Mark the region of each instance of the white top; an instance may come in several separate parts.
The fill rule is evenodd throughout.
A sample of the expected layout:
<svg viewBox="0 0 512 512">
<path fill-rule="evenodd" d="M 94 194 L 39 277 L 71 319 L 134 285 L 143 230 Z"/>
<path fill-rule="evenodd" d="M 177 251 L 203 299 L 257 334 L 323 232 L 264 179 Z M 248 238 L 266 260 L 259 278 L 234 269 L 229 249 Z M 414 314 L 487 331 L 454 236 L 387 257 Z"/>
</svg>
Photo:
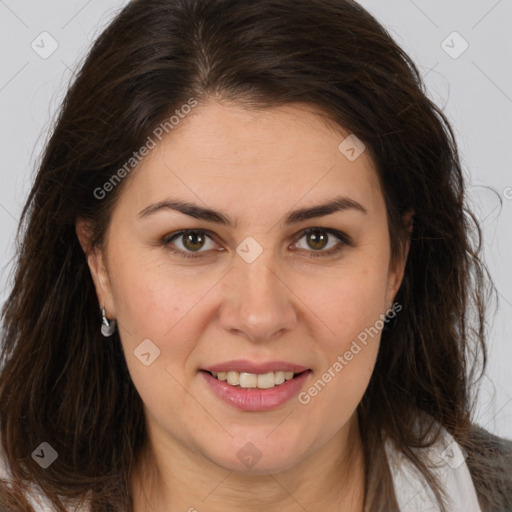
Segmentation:
<svg viewBox="0 0 512 512">
<path fill-rule="evenodd" d="M 428 449 L 412 449 L 417 453 L 429 459 L 431 468 L 439 476 L 439 481 L 445 485 L 446 493 L 450 501 L 447 508 L 451 512 L 482 512 L 479 506 L 476 493 L 465 459 L 467 455 L 448 432 L 442 428 L 442 438 L 435 445 Z M 439 512 L 439 508 L 436 502 L 434 495 L 423 476 L 405 456 L 395 448 L 394 444 L 388 439 L 385 444 L 385 449 L 391 472 L 397 501 L 401 512 Z M 54 512 L 47 499 L 32 485 L 32 492 L 28 498 L 36 512 Z M 3 457 L 0 457 L 0 477 L 8 480 L 10 475 Z M 74 512 L 91 512 L 87 505 L 80 508 L 69 508 Z M 0 447 L 0 455 L 4 454 Z"/>
<path fill-rule="evenodd" d="M 444 485 L 447 499 L 447 509 L 451 512 L 482 512 L 478 502 L 476 491 L 466 462 L 467 454 L 446 430 L 441 428 L 441 438 L 430 448 L 412 448 L 412 451 L 428 460 L 429 467 L 436 475 L 440 483 Z M 433 492 L 423 476 L 416 467 L 408 460 L 404 454 L 396 449 L 389 439 L 385 442 L 385 448 L 393 480 L 396 497 L 400 512 L 439 512 L 440 510 Z"/>
</svg>

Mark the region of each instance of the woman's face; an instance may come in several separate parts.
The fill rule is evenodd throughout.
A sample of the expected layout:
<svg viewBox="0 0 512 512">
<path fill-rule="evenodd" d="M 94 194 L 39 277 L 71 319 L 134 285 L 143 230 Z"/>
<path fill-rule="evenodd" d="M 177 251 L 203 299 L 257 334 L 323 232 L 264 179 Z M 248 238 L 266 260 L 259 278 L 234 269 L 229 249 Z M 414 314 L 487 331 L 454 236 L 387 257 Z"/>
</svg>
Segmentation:
<svg viewBox="0 0 512 512">
<path fill-rule="evenodd" d="M 234 104 L 212 102 L 197 107 L 155 146 L 126 182 L 110 221 L 105 253 L 96 252 L 89 260 L 100 303 L 106 307 L 108 316 L 116 318 L 130 374 L 144 404 L 150 437 L 171 450 L 175 449 L 234 471 L 272 472 L 296 466 L 348 428 L 370 379 L 378 351 L 383 315 L 391 306 L 400 283 L 403 266 L 390 266 L 390 245 L 384 200 L 371 159 L 348 139 L 339 147 L 349 133 L 342 133 L 306 107 L 296 105 L 252 112 Z M 207 373 L 207 369 L 241 372 L 242 387 L 235 385 L 238 373 L 227 374 L 232 385 Z M 159 204 L 166 201 L 189 205 L 181 211 Z M 283 371 L 302 374 L 282 385 Z M 314 209 L 337 200 L 339 205 L 328 212 Z M 303 231 L 316 227 L 309 235 Z"/>
</svg>

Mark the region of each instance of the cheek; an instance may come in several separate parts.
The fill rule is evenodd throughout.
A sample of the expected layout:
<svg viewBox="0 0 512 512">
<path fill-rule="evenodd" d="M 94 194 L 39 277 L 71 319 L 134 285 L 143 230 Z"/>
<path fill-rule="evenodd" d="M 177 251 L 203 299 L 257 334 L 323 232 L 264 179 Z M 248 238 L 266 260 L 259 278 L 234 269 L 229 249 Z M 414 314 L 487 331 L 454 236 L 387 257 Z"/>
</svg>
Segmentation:
<svg viewBox="0 0 512 512">
<path fill-rule="evenodd" d="M 181 410 L 186 406 L 187 396 L 182 387 L 189 377 L 187 374 L 189 357 L 196 346 L 205 322 L 204 304 L 201 300 L 212 286 L 211 280 L 169 271 L 161 261 L 146 259 L 143 263 L 134 254 L 127 254 L 122 257 L 112 273 L 111 283 L 123 349 L 131 378 L 148 411 L 165 411 L 166 415 L 179 415 Z"/>
<path fill-rule="evenodd" d="M 152 337 L 161 340 L 171 335 L 173 331 L 180 328 L 181 321 L 193 310 L 195 306 L 207 293 L 214 282 L 212 276 L 204 272 L 193 272 L 169 263 L 166 259 L 164 249 L 156 248 L 151 252 L 145 248 L 122 252 L 118 250 L 112 257 L 113 262 L 111 276 L 113 299 L 115 303 L 116 314 L 124 323 L 127 331 L 131 337 Z"/>
<path fill-rule="evenodd" d="M 334 272 L 330 279 L 325 281 L 324 287 L 314 287 L 306 285 L 304 292 L 308 299 L 307 303 L 310 309 L 320 320 L 324 327 L 323 331 L 324 347 L 330 355 L 348 350 L 352 341 L 357 339 L 359 335 L 374 327 L 385 311 L 386 273 L 383 265 L 372 264 L 361 259 L 357 264 L 347 265 L 338 273 Z"/>
<path fill-rule="evenodd" d="M 117 258 L 112 257 L 111 284 L 119 330 L 128 367 L 133 380 L 141 395 L 147 395 L 151 402 L 151 390 L 173 388 L 179 382 L 183 382 L 190 355 L 193 351 L 208 319 L 204 306 L 208 292 L 215 283 L 214 277 L 203 274 L 172 270 L 161 255 L 152 257 L 133 251 L 117 252 Z"/>
<path fill-rule="evenodd" d="M 316 411 L 310 416 L 317 418 L 329 418 L 328 423 L 333 430 L 349 419 L 362 398 L 370 380 L 378 353 L 383 323 L 381 315 L 385 312 L 384 302 L 385 280 L 379 267 L 361 264 L 336 277 L 326 293 L 313 294 L 308 304 L 321 320 L 323 335 L 317 333 L 315 347 L 322 364 L 315 374 L 314 379 L 299 397 L 299 402 L 307 409 Z"/>
</svg>

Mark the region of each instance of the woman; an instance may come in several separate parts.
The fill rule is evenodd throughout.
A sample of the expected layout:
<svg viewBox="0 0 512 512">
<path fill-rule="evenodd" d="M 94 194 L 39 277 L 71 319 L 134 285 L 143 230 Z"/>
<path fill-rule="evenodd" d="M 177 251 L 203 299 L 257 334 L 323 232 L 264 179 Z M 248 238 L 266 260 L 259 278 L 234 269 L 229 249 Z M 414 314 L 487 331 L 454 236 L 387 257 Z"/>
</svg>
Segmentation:
<svg viewBox="0 0 512 512">
<path fill-rule="evenodd" d="M 497 438 L 471 422 L 471 395 L 480 363 L 485 366 L 485 303 L 492 286 L 473 240 L 481 234 L 466 209 L 462 174 L 452 130 L 442 112 L 425 97 L 417 68 L 372 16 L 351 0 L 141 0 L 128 5 L 97 40 L 68 93 L 22 215 L 23 230 L 14 285 L 3 311 L 4 327 L 0 425 L 4 465 L 3 510 L 173 511 L 196 510 L 498 511 L 512 509 L 512 450 L 510 441 Z"/>
</svg>

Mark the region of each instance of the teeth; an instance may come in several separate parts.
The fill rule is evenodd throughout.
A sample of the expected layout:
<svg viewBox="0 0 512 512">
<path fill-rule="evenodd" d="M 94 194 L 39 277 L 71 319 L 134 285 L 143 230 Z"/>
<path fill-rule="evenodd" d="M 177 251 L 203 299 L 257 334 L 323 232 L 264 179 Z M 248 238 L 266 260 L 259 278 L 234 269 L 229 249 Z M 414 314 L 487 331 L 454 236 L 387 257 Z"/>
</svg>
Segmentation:
<svg viewBox="0 0 512 512">
<path fill-rule="evenodd" d="M 253 388 L 268 389 L 292 379 L 295 373 L 291 371 L 282 371 L 270 372 L 263 374 L 254 374 L 242 372 L 229 371 L 227 372 L 211 372 L 213 376 L 222 381 L 227 381 L 227 383 L 233 386 L 239 386 L 242 388 Z"/>
<path fill-rule="evenodd" d="M 244 373 L 240 373 L 239 376 L 239 381 L 240 387 L 245 388 L 253 388 L 258 387 L 258 379 L 262 376 L 259 376 L 255 374 Z"/>
<path fill-rule="evenodd" d="M 227 380 L 228 384 L 235 386 L 240 384 L 240 374 L 237 372 L 233 371 L 229 371 L 228 373 L 227 371 Z"/>
<path fill-rule="evenodd" d="M 278 385 L 284 383 L 286 379 L 285 372 L 281 371 L 277 371 L 276 373 L 275 371 L 275 384 Z M 286 372 L 289 376 L 289 373 L 293 373 L 291 372 Z"/>
</svg>

